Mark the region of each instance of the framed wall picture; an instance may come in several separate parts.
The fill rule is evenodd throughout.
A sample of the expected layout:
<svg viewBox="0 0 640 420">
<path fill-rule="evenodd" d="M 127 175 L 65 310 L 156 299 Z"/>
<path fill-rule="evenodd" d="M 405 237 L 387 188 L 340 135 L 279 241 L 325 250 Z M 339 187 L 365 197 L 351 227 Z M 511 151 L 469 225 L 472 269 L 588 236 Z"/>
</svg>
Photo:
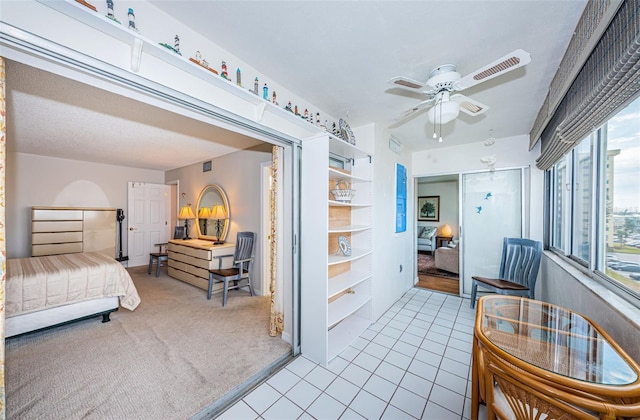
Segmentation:
<svg viewBox="0 0 640 420">
<path fill-rule="evenodd" d="M 439 221 L 439 207 L 440 196 L 423 196 L 418 198 L 417 207 L 418 221 Z"/>
</svg>

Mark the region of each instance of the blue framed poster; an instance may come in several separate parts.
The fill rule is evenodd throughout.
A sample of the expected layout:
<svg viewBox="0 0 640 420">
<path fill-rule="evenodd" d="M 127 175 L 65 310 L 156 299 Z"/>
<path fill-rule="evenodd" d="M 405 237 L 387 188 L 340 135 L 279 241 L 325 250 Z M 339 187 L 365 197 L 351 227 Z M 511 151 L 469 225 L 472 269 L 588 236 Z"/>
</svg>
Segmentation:
<svg viewBox="0 0 640 420">
<path fill-rule="evenodd" d="M 406 168 L 402 165 L 397 163 L 396 166 L 396 225 L 395 232 L 397 233 L 406 231 L 407 209 L 407 179 Z"/>
</svg>

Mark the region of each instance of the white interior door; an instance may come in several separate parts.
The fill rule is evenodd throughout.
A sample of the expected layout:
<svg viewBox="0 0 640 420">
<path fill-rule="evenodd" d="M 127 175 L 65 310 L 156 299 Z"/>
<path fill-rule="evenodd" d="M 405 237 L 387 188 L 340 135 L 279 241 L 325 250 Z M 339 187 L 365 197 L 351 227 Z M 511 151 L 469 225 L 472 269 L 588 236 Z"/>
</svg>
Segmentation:
<svg viewBox="0 0 640 420">
<path fill-rule="evenodd" d="M 462 175 L 461 204 L 461 242 L 462 268 L 460 289 L 461 295 L 470 296 L 473 276 L 498 277 L 504 237 L 522 237 L 524 222 L 523 201 L 524 191 L 524 168 L 489 171 Z"/>
<path fill-rule="evenodd" d="M 128 254 L 130 267 L 148 264 L 150 252 L 157 251 L 156 244 L 167 242 L 171 236 L 171 186 L 167 185 L 136 182 L 128 182 L 128 212 L 126 218 L 128 229 Z"/>
</svg>

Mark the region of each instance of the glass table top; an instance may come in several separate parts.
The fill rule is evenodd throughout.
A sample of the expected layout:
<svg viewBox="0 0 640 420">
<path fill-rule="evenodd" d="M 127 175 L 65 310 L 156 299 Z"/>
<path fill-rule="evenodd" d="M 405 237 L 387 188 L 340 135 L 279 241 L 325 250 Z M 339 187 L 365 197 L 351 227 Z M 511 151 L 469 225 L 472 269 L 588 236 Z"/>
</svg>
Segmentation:
<svg viewBox="0 0 640 420">
<path fill-rule="evenodd" d="M 598 327 L 582 316 L 567 309 L 544 302 L 517 297 L 503 296 L 489 296 L 480 300 L 478 315 L 481 319 L 479 333 L 496 346 L 525 362 L 540 368 L 578 380 L 606 385 L 626 385 L 638 381 L 638 372 L 611 343 L 611 339 Z"/>
</svg>

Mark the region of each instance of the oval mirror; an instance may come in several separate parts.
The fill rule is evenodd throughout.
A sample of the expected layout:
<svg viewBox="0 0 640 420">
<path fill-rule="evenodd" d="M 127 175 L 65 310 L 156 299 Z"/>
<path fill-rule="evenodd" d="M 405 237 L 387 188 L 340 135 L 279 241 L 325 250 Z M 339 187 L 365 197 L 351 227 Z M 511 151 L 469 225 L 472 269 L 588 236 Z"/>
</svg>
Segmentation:
<svg viewBox="0 0 640 420">
<path fill-rule="evenodd" d="M 224 243 L 229 229 L 229 210 L 228 199 L 225 192 L 220 186 L 214 184 L 204 187 L 199 196 L 196 207 L 196 227 L 198 231 L 198 238 L 214 241 L 214 245 Z"/>
</svg>

